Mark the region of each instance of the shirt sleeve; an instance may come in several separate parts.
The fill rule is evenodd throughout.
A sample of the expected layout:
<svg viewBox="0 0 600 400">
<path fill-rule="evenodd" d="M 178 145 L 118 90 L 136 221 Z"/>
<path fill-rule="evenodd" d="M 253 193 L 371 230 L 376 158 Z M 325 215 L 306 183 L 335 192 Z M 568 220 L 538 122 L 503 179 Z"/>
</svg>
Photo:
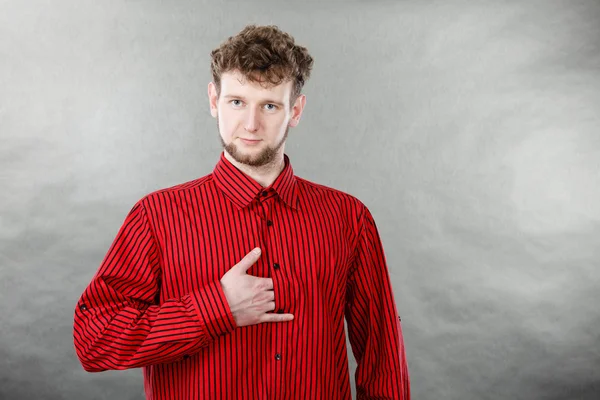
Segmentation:
<svg viewBox="0 0 600 400">
<path fill-rule="evenodd" d="M 374 219 L 369 210 L 365 206 L 360 225 L 356 247 L 350 267 L 347 292 L 346 315 L 350 343 L 357 363 L 355 378 L 357 400 L 372 399 L 410 400 L 410 388 L 408 370 L 401 326 L 395 303 L 383 248 Z"/>
<path fill-rule="evenodd" d="M 73 334 L 76 353 L 84 369 L 90 372 L 125 369 L 180 360 L 184 355 L 196 352 L 218 337 L 235 329 L 236 325 L 222 288 L 218 281 L 178 298 L 169 299 L 159 304 L 159 293 L 161 281 L 160 253 L 144 207 L 141 200 L 130 211 L 92 280 L 81 296 L 75 308 Z"/>
</svg>

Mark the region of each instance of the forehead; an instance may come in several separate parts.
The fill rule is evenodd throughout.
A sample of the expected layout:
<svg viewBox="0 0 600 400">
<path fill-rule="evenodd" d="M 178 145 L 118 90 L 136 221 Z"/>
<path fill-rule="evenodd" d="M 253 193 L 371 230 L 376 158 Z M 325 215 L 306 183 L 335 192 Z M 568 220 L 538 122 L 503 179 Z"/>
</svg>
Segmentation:
<svg viewBox="0 0 600 400">
<path fill-rule="evenodd" d="M 221 94 L 230 95 L 251 96 L 257 98 L 277 98 L 281 100 L 289 98 L 292 88 L 292 82 L 290 81 L 284 82 L 276 86 L 271 85 L 267 87 L 262 86 L 257 82 L 250 81 L 237 71 L 230 71 L 222 74 L 221 79 Z"/>
</svg>

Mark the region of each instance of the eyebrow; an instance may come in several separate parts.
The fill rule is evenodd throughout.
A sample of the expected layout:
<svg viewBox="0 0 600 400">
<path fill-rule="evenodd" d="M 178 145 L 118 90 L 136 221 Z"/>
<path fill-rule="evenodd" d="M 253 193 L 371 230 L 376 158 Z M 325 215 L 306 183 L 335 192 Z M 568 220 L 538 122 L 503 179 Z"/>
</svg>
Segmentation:
<svg viewBox="0 0 600 400">
<path fill-rule="evenodd" d="M 226 95 L 225 94 L 224 99 L 240 99 L 244 101 L 248 100 L 245 97 L 236 95 Z M 278 101 L 273 100 L 269 99 L 266 99 L 262 102 L 273 104 L 282 107 L 284 106 L 284 104 Z"/>
</svg>

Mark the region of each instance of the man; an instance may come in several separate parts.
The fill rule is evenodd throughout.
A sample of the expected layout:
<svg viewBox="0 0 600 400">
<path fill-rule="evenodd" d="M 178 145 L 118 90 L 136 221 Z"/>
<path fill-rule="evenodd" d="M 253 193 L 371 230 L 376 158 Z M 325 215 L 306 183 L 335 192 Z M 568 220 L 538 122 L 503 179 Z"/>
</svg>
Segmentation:
<svg viewBox="0 0 600 400">
<path fill-rule="evenodd" d="M 147 399 L 351 399 L 344 321 L 346 317 L 351 346 L 357 362 L 356 387 L 358 399 L 409 399 L 409 380 L 401 329 L 382 246 L 371 212 L 355 197 L 295 176 L 284 148 L 289 129 L 298 125 L 307 98 L 300 92 L 312 69 L 313 59 L 294 39 L 274 26 L 248 26 L 211 53 L 213 81 L 207 86 L 210 105 L 224 149 L 211 175 L 148 194 L 133 206 L 98 270 L 75 307 L 74 336 L 75 350 L 86 372 L 142 367 Z"/>
</svg>

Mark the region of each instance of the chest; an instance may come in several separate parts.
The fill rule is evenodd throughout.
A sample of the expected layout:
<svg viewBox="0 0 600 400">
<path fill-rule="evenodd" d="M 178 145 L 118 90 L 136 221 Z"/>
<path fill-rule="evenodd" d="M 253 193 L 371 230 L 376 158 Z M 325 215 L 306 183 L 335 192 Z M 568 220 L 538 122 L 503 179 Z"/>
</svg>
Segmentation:
<svg viewBox="0 0 600 400">
<path fill-rule="evenodd" d="M 247 272 L 253 276 L 271 277 L 290 292 L 299 296 L 311 293 L 320 297 L 334 296 L 346 287 L 347 265 L 351 253 L 349 233 L 344 220 L 340 213 L 324 210 L 317 206 L 307 206 L 300 210 L 293 209 L 277 201 L 270 201 L 245 208 L 240 210 L 231 204 L 208 204 L 198 208 L 197 212 L 173 213 L 173 217 L 164 221 L 158 238 L 162 270 L 161 283 L 161 300 L 182 296 L 209 283 L 217 281 L 255 247 L 262 248 L 262 256 Z"/>
</svg>

